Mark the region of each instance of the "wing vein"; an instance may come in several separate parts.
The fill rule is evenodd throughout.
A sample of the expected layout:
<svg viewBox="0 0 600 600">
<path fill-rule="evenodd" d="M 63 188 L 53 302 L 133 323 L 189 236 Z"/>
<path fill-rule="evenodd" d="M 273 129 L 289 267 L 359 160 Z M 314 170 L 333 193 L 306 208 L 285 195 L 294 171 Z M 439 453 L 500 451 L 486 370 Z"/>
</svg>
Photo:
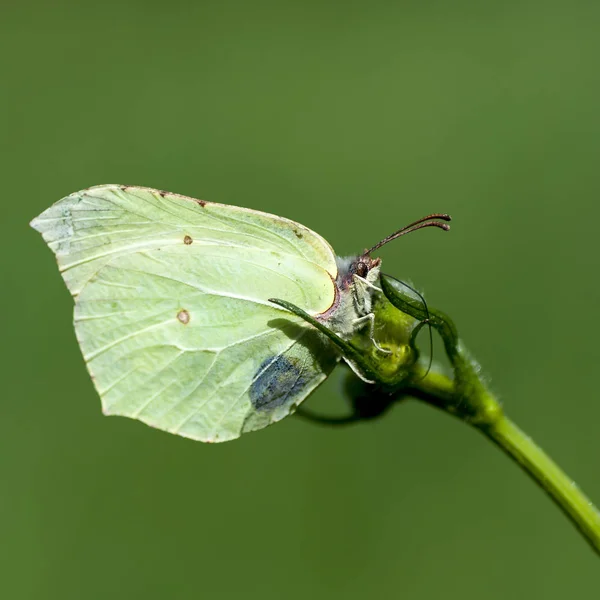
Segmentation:
<svg viewBox="0 0 600 600">
<path fill-rule="evenodd" d="M 171 322 L 171 320 L 161 322 L 151 325 L 139 330 L 130 333 L 100 348 L 89 354 L 84 356 L 85 361 L 88 362 L 92 360 L 115 346 L 123 342 L 136 337 L 142 334 L 165 325 Z"/>
</svg>

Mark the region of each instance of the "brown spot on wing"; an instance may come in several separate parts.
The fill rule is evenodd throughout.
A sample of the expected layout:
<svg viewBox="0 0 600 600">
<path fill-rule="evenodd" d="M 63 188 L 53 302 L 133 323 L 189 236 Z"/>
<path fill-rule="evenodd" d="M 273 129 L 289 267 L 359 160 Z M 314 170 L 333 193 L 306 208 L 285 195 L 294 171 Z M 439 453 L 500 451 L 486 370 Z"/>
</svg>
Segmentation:
<svg viewBox="0 0 600 600">
<path fill-rule="evenodd" d="M 184 244 L 189 245 L 193 243 L 193 239 L 188 235 L 185 235 L 184 240 L 183 238 Z"/>
<path fill-rule="evenodd" d="M 182 324 L 186 325 L 189 323 L 190 319 L 190 315 L 188 311 L 184 309 L 181 309 L 177 314 L 177 318 Z"/>
<path fill-rule="evenodd" d="M 206 203 L 207 205 L 206 201 L 205 201 L 198 199 L 194 199 L 196 203 L 200 205 L 201 207 L 205 207 Z"/>
</svg>

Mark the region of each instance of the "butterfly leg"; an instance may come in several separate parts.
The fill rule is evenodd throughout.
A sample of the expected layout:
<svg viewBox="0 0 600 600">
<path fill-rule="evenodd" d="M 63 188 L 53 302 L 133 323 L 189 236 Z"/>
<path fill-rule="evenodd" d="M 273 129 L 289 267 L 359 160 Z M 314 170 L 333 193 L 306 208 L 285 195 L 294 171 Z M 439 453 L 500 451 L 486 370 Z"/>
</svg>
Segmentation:
<svg viewBox="0 0 600 600">
<path fill-rule="evenodd" d="M 354 320 L 353 324 L 359 328 L 365 323 L 369 323 L 369 337 L 376 349 L 384 354 L 391 354 L 391 351 L 382 347 L 375 339 L 374 334 L 375 321 L 375 317 L 374 313 L 370 313 L 365 315 Z"/>
</svg>

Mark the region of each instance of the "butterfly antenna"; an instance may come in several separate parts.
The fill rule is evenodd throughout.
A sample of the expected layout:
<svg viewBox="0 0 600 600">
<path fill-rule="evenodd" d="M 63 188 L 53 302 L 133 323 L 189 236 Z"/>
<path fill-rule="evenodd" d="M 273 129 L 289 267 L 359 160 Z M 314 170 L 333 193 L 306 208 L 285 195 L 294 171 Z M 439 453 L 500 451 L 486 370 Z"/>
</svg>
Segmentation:
<svg viewBox="0 0 600 600">
<path fill-rule="evenodd" d="M 432 327 L 430 321 L 430 316 L 428 308 L 427 303 L 423 295 L 417 290 L 408 284 L 390 275 L 384 274 L 385 277 L 388 277 L 412 291 L 416 295 L 418 296 L 422 303 L 426 314 L 426 319 L 423 321 L 427 323 L 429 331 L 430 351 L 429 361 L 427 369 L 424 375 L 419 379 L 424 379 L 429 373 L 431 369 L 433 360 L 433 340 Z"/>
<path fill-rule="evenodd" d="M 398 230 L 385 238 L 364 253 L 364 255 L 369 255 L 376 250 L 391 241 L 406 234 L 428 227 L 436 227 L 446 231 L 450 230 L 450 226 L 446 223 L 441 221 L 449 222 L 451 219 L 450 215 L 443 213 L 433 213 L 418 220 Z M 435 219 L 442 219 L 440 221 Z"/>
</svg>

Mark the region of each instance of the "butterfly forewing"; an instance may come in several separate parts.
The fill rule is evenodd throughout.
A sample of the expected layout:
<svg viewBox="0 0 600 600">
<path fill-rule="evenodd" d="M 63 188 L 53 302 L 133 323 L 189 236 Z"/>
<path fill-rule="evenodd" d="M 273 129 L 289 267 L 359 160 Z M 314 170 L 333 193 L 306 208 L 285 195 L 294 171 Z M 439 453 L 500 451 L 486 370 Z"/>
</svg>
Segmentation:
<svg viewBox="0 0 600 600">
<path fill-rule="evenodd" d="M 76 193 L 56 203 L 33 222 L 56 255 L 63 276 L 75 299 L 75 325 L 78 340 L 106 413 L 133 417 L 159 428 L 203 441 L 224 441 L 283 418 L 325 378 L 338 360 L 333 348 L 302 321 L 268 302 L 269 297 L 283 297 L 316 315 L 330 308 L 334 298 L 335 258 L 329 245 L 314 232 L 292 221 L 246 209 L 209 203 L 145 188 L 103 186 Z"/>
</svg>

